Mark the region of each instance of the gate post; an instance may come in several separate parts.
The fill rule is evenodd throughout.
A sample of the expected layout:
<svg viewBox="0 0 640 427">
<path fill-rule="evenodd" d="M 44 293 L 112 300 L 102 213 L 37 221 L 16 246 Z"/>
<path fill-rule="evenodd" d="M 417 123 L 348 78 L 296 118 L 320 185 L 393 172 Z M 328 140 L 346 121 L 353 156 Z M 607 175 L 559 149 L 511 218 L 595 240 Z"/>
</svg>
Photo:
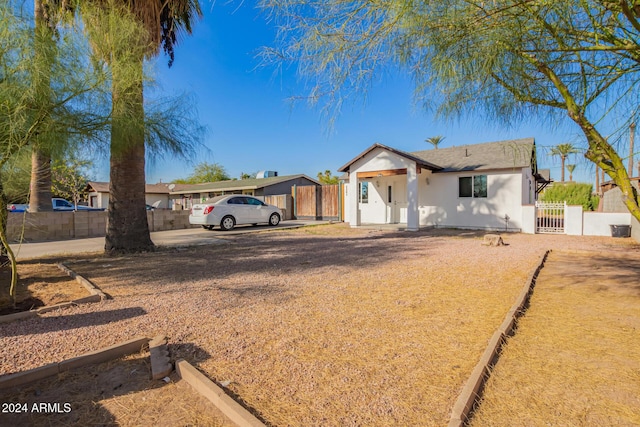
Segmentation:
<svg viewBox="0 0 640 427">
<path fill-rule="evenodd" d="M 293 205 L 292 219 L 297 219 L 297 185 L 294 184 L 292 187 L 292 191 Z"/>
<path fill-rule="evenodd" d="M 535 205 L 522 205 L 522 223 L 521 227 L 522 233 L 531 234 L 536 234 L 536 209 Z"/>
<path fill-rule="evenodd" d="M 583 235 L 583 209 L 581 205 L 573 206 L 565 206 L 564 214 L 565 234 L 570 235 Z"/>
</svg>

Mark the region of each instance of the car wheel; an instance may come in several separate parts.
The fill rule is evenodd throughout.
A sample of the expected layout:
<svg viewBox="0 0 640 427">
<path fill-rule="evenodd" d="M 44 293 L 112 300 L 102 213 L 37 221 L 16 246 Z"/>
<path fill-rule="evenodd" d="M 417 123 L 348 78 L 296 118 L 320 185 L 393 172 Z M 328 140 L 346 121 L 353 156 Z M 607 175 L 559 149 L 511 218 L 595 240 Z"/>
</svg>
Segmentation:
<svg viewBox="0 0 640 427">
<path fill-rule="evenodd" d="M 225 216 L 222 220 L 220 224 L 221 229 L 225 231 L 228 231 L 233 229 L 235 225 L 235 219 L 231 216 Z"/>
<path fill-rule="evenodd" d="M 273 226 L 277 226 L 278 225 L 280 221 L 280 216 L 276 213 L 271 214 L 271 215 L 269 219 L 269 225 Z"/>
</svg>

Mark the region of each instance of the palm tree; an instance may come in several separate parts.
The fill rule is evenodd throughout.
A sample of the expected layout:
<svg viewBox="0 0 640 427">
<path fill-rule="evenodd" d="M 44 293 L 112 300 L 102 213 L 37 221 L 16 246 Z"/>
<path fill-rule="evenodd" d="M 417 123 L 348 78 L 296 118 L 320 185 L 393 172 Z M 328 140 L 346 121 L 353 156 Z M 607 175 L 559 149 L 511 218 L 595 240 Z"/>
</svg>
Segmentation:
<svg viewBox="0 0 640 427">
<path fill-rule="evenodd" d="M 569 143 L 563 143 L 551 148 L 550 154 L 553 156 L 559 156 L 561 160 L 561 181 L 564 182 L 565 161 L 570 154 L 574 154 L 580 151 L 576 148 L 575 148 L 573 144 Z"/>
<path fill-rule="evenodd" d="M 53 59 L 53 53 L 49 47 L 56 34 L 56 28 L 65 12 L 71 11 L 66 2 L 58 0 L 34 0 L 35 57 L 38 64 L 37 71 L 34 75 L 34 86 L 38 88 L 40 95 L 44 98 L 49 91 L 50 81 L 50 71 Z M 52 211 L 51 176 L 51 152 L 47 136 L 41 135 L 33 140 L 29 205 L 29 211 L 33 212 L 46 211 Z"/>
<path fill-rule="evenodd" d="M 566 167 L 570 174 L 570 181 L 572 181 L 572 174 L 574 171 L 576 167 L 576 165 L 574 164 L 567 164 Z"/>
<path fill-rule="evenodd" d="M 174 59 L 174 46 L 178 40 L 178 35 L 183 32 L 190 34 L 192 30 L 191 23 L 202 15 L 198 0 L 151 0 L 145 1 L 117 0 L 106 0 L 98 2 L 95 10 L 86 4 L 89 37 L 95 50 L 110 67 L 112 72 L 112 120 L 110 142 L 110 190 L 107 231 L 104 250 L 109 253 L 121 253 L 147 251 L 153 248 L 148 227 L 145 199 L 145 139 L 143 95 L 143 64 L 145 59 L 157 55 L 161 46 L 169 58 L 169 67 Z M 140 31 L 127 33 L 121 28 L 113 28 L 113 13 L 117 13 L 122 20 L 134 22 Z M 102 39 L 105 33 L 114 36 L 109 40 Z M 111 40 L 120 40 L 120 43 L 109 44 Z"/>
<path fill-rule="evenodd" d="M 445 139 L 445 137 L 440 135 L 435 136 L 431 137 L 430 137 L 425 140 L 425 142 L 427 142 L 433 145 L 435 149 L 437 149 L 439 144 Z"/>
</svg>

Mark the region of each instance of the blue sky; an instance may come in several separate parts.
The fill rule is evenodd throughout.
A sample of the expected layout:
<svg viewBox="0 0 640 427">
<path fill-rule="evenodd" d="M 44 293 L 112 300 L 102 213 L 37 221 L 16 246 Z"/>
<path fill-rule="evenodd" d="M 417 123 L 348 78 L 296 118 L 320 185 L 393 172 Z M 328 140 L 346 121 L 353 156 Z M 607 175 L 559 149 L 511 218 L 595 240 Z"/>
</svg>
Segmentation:
<svg viewBox="0 0 640 427">
<path fill-rule="evenodd" d="M 204 146 L 197 158 L 187 161 L 167 159 L 147 163 L 147 183 L 153 183 L 187 177 L 195 164 L 204 161 L 222 164 L 231 176 L 238 178 L 242 172 L 251 173 L 263 170 L 276 170 L 281 175 L 302 173 L 314 178 L 319 171 L 330 170 L 335 174 L 337 169 L 373 143 L 378 142 L 406 151 L 414 151 L 432 148 L 424 139 L 440 134 L 446 137 L 441 147 L 469 144 L 534 136 L 540 149 L 539 168 L 551 168 L 552 178 L 560 180 L 560 160 L 547 155 L 544 148 L 568 141 L 580 142 L 576 127 L 569 125 L 556 130 L 536 120 L 508 129 L 492 125 L 480 117 L 462 122 L 435 121 L 429 113 L 420 110 L 413 102 L 411 80 L 405 75 L 388 76 L 370 90 L 366 98 L 355 99 L 344 107 L 333 128 L 329 130 L 318 109 L 303 102 L 293 105 L 286 98 L 306 95 L 303 83 L 298 80 L 293 69 L 278 74 L 274 68 L 259 67 L 258 52 L 261 46 L 273 44 L 275 31 L 250 1 L 239 5 L 203 2 L 205 17 L 195 25 L 194 35 L 183 38 L 177 47 L 174 66 L 167 68 L 165 56 L 158 57 L 156 73 L 161 90 L 174 94 L 187 92 L 194 96 L 200 120 L 207 128 Z M 593 167 L 579 156 L 570 162 L 579 164 L 573 179 L 592 183 Z M 108 171 L 101 170 L 98 179 L 108 181 Z"/>
</svg>

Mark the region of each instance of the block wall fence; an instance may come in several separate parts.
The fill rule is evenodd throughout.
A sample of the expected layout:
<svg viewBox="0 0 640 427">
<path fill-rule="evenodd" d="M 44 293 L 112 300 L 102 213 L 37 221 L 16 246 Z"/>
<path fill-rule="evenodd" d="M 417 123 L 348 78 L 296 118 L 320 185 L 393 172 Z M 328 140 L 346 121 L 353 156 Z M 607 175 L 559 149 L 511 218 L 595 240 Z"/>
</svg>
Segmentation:
<svg viewBox="0 0 640 427">
<path fill-rule="evenodd" d="M 63 211 L 65 212 L 9 213 L 7 227 L 7 235 L 10 242 L 22 241 L 27 242 L 36 242 L 62 240 L 79 238 L 102 237 L 106 235 L 108 217 L 106 211 Z M 159 231 L 192 228 L 188 221 L 189 211 L 154 210 L 146 212 L 150 231 Z"/>
</svg>

